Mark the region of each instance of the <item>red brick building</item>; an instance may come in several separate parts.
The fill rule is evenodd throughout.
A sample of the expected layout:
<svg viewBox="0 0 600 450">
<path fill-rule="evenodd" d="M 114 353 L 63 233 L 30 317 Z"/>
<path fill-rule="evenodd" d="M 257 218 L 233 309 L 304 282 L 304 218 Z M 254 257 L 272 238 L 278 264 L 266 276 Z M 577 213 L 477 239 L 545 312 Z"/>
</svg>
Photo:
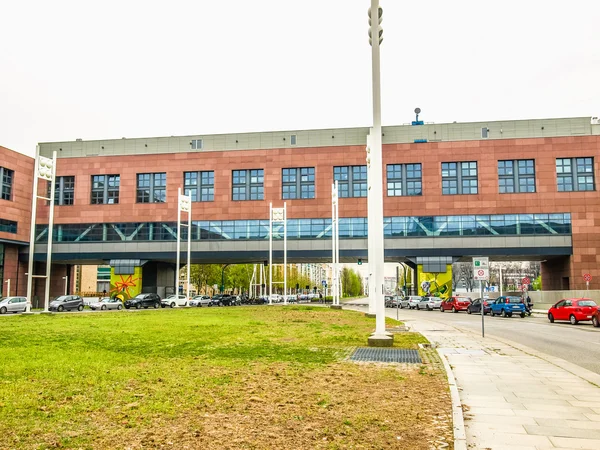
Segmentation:
<svg viewBox="0 0 600 450">
<path fill-rule="evenodd" d="M 335 178 L 346 195 L 340 202 L 342 260 L 351 261 L 366 256 L 367 189 L 365 154 L 367 128 L 296 131 L 41 143 L 40 154 L 49 157 L 57 151 L 57 191 L 53 257 L 57 264 L 96 263 L 129 258 L 173 263 L 175 253 L 173 228 L 177 215 L 177 188 L 193 196 L 193 259 L 197 262 L 260 262 L 265 256 L 265 223 L 268 219 L 269 203 L 278 206 L 288 203 L 290 261 L 326 261 L 330 254 L 327 222 L 331 216 L 331 185 Z M 594 278 L 589 288 L 600 289 L 600 233 L 596 230 L 600 220 L 600 205 L 596 183 L 600 145 L 600 126 L 596 119 L 582 118 L 393 126 L 383 128 L 385 238 L 387 261 L 445 258 L 445 262 L 471 256 L 542 260 L 544 289 L 576 289 L 586 287 L 581 275 L 589 272 Z M 28 185 L 14 185 L 24 191 L 9 202 L 20 215 L 17 239 L 26 243 L 33 160 L 22 156 L 22 164 L 14 169 Z M 44 261 L 43 229 L 48 220 L 48 206 L 39 204 L 37 222 L 41 237 L 36 247 L 36 260 Z M 159 278 L 162 268 L 149 270 Z M 5 232 L 0 234 L 1 239 L 11 239 Z"/>
</svg>

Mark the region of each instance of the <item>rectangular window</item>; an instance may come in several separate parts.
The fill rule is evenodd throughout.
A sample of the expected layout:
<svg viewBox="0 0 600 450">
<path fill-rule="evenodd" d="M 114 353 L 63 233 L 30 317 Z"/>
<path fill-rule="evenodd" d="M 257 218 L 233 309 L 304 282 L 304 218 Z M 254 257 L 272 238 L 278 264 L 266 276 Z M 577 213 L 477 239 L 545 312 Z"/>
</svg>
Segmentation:
<svg viewBox="0 0 600 450">
<path fill-rule="evenodd" d="M 93 175 L 92 177 L 91 204 L 119 204 L 119 197 L 120 175 Z"/>
<path fill-rule="evenodd" d="M 0 199 L 5 200 L 12 200 L 12 190 L 14 171 L 0 166 Z"/>
<path fill-rule="evenodd" d="M 195 140 L 191 140 L 190 144 L 192 149 L 194 149 L 201 150 L 203 147 L 203 140 L 201 139 L 193 139 Z"/>
<path fill-rule="evenodd" d="M 414 164 L 399 164 L 387 165 L 387 196 L 413 196 L 422 194 L 422 172 L 420 163 L 416 163 Z"/>
<path fill-rule="evenodd" d="M 17 222 L 7 220 L 3 219 L 0 219 L 0 232 L 15 233 L 16 235 L 17 231 Z M 1 246 L 0 245 L 0 250 L 2 250 Z M 1 257 L 1 252 L 0 255 Z M 1 269 L 1 264 L 0 267 Z"/>
<path fill-rule="evenodd" d="M 62 206 L 63 205 L 74 205 L 74 196 L 75 176 L 62 176 L 56 178 L 55 189 L 54 204 Z M 51 182 L 48 182 L 47 187 L 47 197 L 50 198 Z"/>
<path fill-rule="evenodd" d="M 203 171 L 199 172 L 184 172 L 184 194 L 190 196 L 193 202 L 198 202 L 200 201 L 205 202 L 214 201 L 214 171 Z"/>
<path fill-rule="evenodd" d="M 307 167 L 305 168 L 286 168 L 282 169 L 282 199 L 311 199 L 315 198 L 315 167 Z"/>
<path fill-rule="evenodd" d="M 592 157 L 584 157 L 582 158 L 560 158 L 556 159 L 557 188 L 559 192 L 584 191 L 595 191 L 594 166 L 594 161 Z"/>
<path fill-rule="evenodd" d="M 477 162 L 473 161 L 468 162 L 454 162 L 442 163 L 442 194 L 446 195 L 463 194 L 478 194 Z"/>
<path fill-rule="evenodd" d="M 290 140 L 291 145 L 296 145 L 297 141 L 297 135 L 291 135 Z"/>
<path fill-rule="evenodd" d="M 232 200 L 236 201 L 251 200 L 264 200 L 264 173 L 263 169 L 252 169 L 250 170 L 236 170 L 232 171 Z"/>
<path fill-rule="evenodd" d="M 486 139 L 488 138 L 489 129 L 487 127 L 483 127 L 482 129 L 481 127 L 481 138 Z"/>
<path fill-rule="evenodd" d="M 534 160 L 504 160 L 498 162 L 498 171 L 499 193 L 532 193 L 536 192 L 535 181 L 535 165 Z"/>
<path fill-rule="evenodd" d="M 362 166 L 338 166 L 334 167 L 334 180 L 338 180 L 338 195 L 340 198 L 353 197 L 366 197 L 368 188 L 367 177 L 367 165 Z"/>
<path fill-rule="evenodd" d="M 137 186 L 136 199 L 137 203 L 162 203 L 166 202 L 166 173 L 145 173 L 141 174 L 137 174 Z"/>
</svg>

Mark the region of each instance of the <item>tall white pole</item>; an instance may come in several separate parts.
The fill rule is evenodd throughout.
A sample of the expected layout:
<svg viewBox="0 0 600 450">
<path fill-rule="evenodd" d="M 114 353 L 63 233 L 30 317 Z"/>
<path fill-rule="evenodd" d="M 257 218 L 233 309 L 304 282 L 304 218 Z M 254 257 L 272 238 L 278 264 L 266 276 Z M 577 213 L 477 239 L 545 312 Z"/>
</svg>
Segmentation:
<svg viewBox="0 0 600 450">
<path fill-rule="evenodd" d="M 180 203 L 181 199 L 181 187 L 178 188 L 177 203 L 177 226 L 176 257 L 175 280 L 174 284 L 175 286 L 175 290 L 174 295 L 179 295 L 179 275 L 180 261 L 181 229 L 181 207 Z"/>
<path fill-rule="evenodd" d="M 500 265 L 499 270 L 499 291 L 501 297 L 503 294 L 503 288 L 502 271 L 502 265 Z"/>
<path fill-rule="evenodd" d="M 337 271 L 336 258 L 337 254 L 336 247 L 337 243 L 336 234 L 337 225 L 336 210 L 336 206 L 339 200 L 337 188 L 337 183 L 332 183 L 332 225 L 331 229 L 332 233 L 332 265 L 331 263 L 332 280 L 331 285 L 332 283 L 332 304 L 335 305 L 336 304 L 337 288 Z"/>
<path fill-rule="evenodd" d="M 373 202 L 372 198 L 373 194 L 371 187 L 373 184 L 373 175 L 371 171 L 371 140 L 370 136 L 371 130 L 367 136 L 367 155 L 366 159 L 367 165 L 367 178 L 368 184 L 367 199 L 368 213 L 367 211 L 368 221 L 367 227 L 368 229 L 367 237 L 368 243 L 368 249 L 373 248 L 373 236 L 370 230 L 374 228 L 373 221 L 374 215 L 372 211 Z M 370 257 L 368 257 L 368 287 L 367 291 L 368 295 L 368 315 L 372 317 L 376 317 L 374 286 L 374 260 Z"/>
<path fill-rule="evenodd" d="M 284 202 L 283 212 L 284 226 L 284 304 L 287 304 L 287 213 L 286 202 Z"/>
<path fill-rule="evenodd" d="M 48 313 L 50 293 L 50 282 L 53 236 L 54 212 L 55 187 L 56 181 L 56 164 L 57 152 L 53 151 L 52 161 L 53 159 L 51 181 L 50 204 L 49 212 L 48 235 L 47 255 L 46 262 L 46 277 L 45 296 L 44 311 Z"/>
<path fill-rule="evenodd" d="M 65 276 L 61 278 L 63 278 L 65 282 L 64 289 L 64 295 L 67 295 L 68 293 L 68 276 Z"/>
<path fill-rule="evenodd" d="M 340 265 L 339 260 L 339 230 L 340 226 L 339 211 L 339 190 L 338 179 L 335 182 L 335 187 L 337 200 L 335 205 L 336 227 L 336 237 L 335 235 L 336 243 L 335 247 L 336 251 L 336 278 L 338 282 L 338 294 L 336 300 L 336 305 L 340 305 L 341 287 Z"/>
<path fill-rule="evenodd" d="M 272 304 L 272 261 L 273 243 L 272 239 L 273 219 L 273 209 L 271 201 L 269 212 L 269 304 Z"/>
<path fill-rule="evenodd" d="M 10 287 L 11 279 L 7 279 L 6 281 L 7 285 L 7 290 L 6 297 L 9 297 L 10 295 Z"/>
<path fill-rule="evenodd" d="M 190 198 L 189 206 L 188 211 L 188 231 L 187 254 L 187 279 L 186 277 L 187 286 L 186 301 L 189 301 L 190 297 L 190 283 L 191 277 L 190 273 L 191 269 L 191 243 L 192 227 L 191 229 L 192 223 L 192 203 Z"/>
<path fill-rule="evenodd" d="M 34 265 L 34 247 L 36 235 L 35 230 L 36 224 L 37 202 L 38 187 L 39 179 L 38 175 L 39 161 L 39 144 L 36 147 L 34 166 L 33 192 L 32 195 L 32 214 L 30 227 L 30 236 L 29 255 L 27 279 L 27 300 L 26 313 L 31 313 L 32 293 L 33 267 Z"/>
<path fill-rule="evenodd" d="M 370 185 L 372 206 L 369 211 L 373 216 L 371 223 L 373 227 L 369 229 L 369 234 L 373 236 L 372 247 L 368 249 L 369 259 L 373 258 L 375 307 L 376 311 L 376 329 L 374 334 L 371 338 L 378 342 L 376 345 L 392 346 L 393 339 L 385 334 L 384 276 L 384 248 L 383 225 L 383 202 L 382 145 L 381 112 L 380 66 L 379 17 L 379 0 L 371 0 L 371 16 L 372 78 L 373 126 L 371 133 L 371 167 L 372 181 Z"/>
</svg>

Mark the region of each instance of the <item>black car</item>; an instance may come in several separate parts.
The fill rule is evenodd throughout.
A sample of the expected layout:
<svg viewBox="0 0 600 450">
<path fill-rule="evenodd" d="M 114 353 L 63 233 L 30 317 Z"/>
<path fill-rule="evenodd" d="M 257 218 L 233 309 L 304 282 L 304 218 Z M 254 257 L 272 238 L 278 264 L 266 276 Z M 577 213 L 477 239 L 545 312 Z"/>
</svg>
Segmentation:
<svg viewBox="0 0 600 450">
<path fill-rule="evenodd" d="M 481 314 L 481 304 L 482 298 L 478 298 L 474 300 L 471 303 L 467 308 L 467 313 L 470 314 Z M 484 314 L 488 314 L 490 312 L 491 308 L 489 304 L 489 299 L 485 298 L 484 300 L 483 298 L 484 310 Z"/>
<path fill-rule="evenodd" d="M 124 305 L 126 309 L 134 308 L 137 309 L 152 307 L 156 309 L 157 308 L 161 307 L 161 301 L 160 297 L 156 294 L 152 293 L 147 293 L 143 294 L 139 294 L 135 297 L 125 302 Z"/>
</svg>

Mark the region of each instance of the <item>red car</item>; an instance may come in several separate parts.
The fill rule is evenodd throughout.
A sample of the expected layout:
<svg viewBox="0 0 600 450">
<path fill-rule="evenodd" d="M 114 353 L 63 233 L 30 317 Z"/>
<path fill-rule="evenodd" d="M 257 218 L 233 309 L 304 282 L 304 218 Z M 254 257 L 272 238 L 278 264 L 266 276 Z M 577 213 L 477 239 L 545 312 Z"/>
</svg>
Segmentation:
<svg viewBox="0 0 600 450">
<path fill-rule="evenodd" d="M 453 296 L 442 302 L 440 307 L 440 311 L 443 312 L 447 310 L 450 310 L 455 313 L 459 311 L 467 311 L 468 306 L 471 304 L 472 300 L 470 297 L 465 297 Z"/>
<path fill-rule="evenodd" d="M 552 323 L 556 320 L 561 320 L 568 321 L 573 325 L 577 324 L 580 321 L 587 321 L 592 320 L 593 316 L 598 310 L 598 306 L 594 300 L 587 298 L 570 298 L 559 301 L 548 310 L 548 320 Z"/>
</svg>

